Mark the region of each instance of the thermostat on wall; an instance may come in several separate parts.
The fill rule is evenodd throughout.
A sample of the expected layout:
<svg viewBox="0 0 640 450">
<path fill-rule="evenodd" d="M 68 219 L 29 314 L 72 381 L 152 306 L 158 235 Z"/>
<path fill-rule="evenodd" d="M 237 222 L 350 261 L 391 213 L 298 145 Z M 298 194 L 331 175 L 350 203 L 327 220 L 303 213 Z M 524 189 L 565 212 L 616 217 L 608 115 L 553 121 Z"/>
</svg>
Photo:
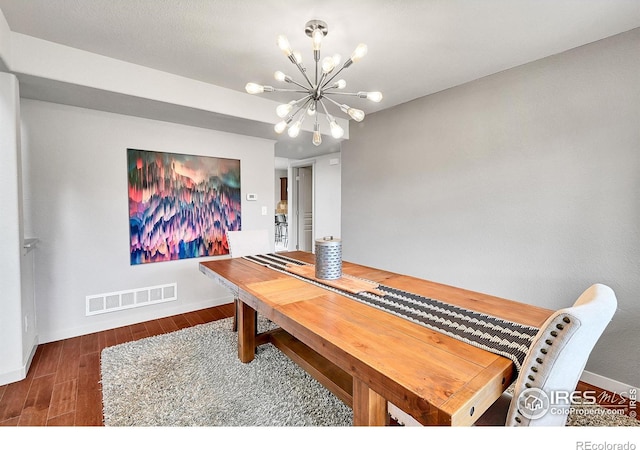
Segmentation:
<svg viewBox="0 0 640 450">
<path fill-rule="evenodd" d="M 257 194 L 253 193 L 248 193 L 246 197 L 248 201 L 256 201 L 257 199 Z"/>
</svg>

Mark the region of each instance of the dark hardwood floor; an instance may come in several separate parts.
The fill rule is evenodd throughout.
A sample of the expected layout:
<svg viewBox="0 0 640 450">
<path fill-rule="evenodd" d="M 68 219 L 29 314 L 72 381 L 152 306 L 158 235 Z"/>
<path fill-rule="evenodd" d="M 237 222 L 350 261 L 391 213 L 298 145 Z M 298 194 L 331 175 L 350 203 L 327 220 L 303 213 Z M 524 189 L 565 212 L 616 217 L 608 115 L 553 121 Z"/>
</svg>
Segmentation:
<svg viewBox="0 0 640 450">
<path fill-rule="evenodd" d="M 141 323 L 45 344 L 38 346 L 27 377 L 23 380 L 0 387 L 0 426 L 103 426 L 102 405 L 102 397 L 100 385 L 100 355 L 103 348 L 233 316 L 233 303 Z M 626 406 L 625 413 L 629 414 L 628 400 L 619 397 L 595 387 L 580 382 L 577 390 L 598 392 L 598 401 L 602 406 L 618 408 L 622 405 Z"/>
<path fill-rule="evenodd" d="M 55 342 L 39 345 L 37 349 L 27 377 L 23 380 L 0 387 L 0 426 L 103 426 L 102 405 L 102 397 L 100 385 L 100 353 L 105 347 L 178 330 L 184 328 L 233 316 L 233 304 L 220 306 L 136 324 Z"/>
</svg>

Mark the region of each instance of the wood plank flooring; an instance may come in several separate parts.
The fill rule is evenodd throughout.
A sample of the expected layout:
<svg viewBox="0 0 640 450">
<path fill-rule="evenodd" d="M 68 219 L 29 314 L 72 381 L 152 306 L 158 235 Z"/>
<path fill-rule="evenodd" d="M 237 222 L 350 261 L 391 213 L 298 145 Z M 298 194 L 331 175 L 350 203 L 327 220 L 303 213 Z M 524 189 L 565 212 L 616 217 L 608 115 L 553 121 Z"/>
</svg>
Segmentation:
<svg viewBox="0 0 640 450">
<path fill-rule="evenodd" d="M 165 333 L 233 316 L 234 307 L 232 303 L 215 307 L 100 332 L 41 345 L 38 347 L 26 379 L 0 387 L 0 426 L 103 426 L 102 405 L 102 398 L 100 386 L 100 352 L 106 347 Z M 587 384 L 579 383 L 578 390 L 597 391 L 599 403 L 607 407 L 620 407 L 620 400 L 625 400 Z M 629 413 L 628 402 L 625 413 Z"/>
<path fill-rule="evenodd" d="M 45 344 L 38 346 L 27 377 L 23 380 L 0 387 L 0 426 L 103 426 L 102 405 L 102 396 L 100 386 L 100 352 L 106 347 L 178 330 L 184 328 L 233 316 L 233 303 L 211 308 L 178 315 Z"/>
</svg>

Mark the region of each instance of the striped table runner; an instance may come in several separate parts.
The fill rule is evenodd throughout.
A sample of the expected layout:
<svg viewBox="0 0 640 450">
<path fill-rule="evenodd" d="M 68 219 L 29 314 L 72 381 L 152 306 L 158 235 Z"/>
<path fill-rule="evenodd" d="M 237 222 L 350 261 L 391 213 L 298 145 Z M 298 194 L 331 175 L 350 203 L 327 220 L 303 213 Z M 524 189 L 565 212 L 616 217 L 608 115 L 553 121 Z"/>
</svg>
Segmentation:
<svg viewBox="0 0 640 450">
<path fill-rule="evenodd" d="M 347 297 L 393 314 L 472 345 L 508 358 L 513 361 L 518 372 L 533 340 L 539 329 L 456 306 L 437 300 L 379 284 L 374 292 L 362 292 L 356 293 L 328 285 L 313 278 L 302 276 L 287 270 L 288 265 L 307 265 L 309 264 L 278 254 L 265 254 L 243 257 L 248 260 L 341 294 Z"/>
</svg>

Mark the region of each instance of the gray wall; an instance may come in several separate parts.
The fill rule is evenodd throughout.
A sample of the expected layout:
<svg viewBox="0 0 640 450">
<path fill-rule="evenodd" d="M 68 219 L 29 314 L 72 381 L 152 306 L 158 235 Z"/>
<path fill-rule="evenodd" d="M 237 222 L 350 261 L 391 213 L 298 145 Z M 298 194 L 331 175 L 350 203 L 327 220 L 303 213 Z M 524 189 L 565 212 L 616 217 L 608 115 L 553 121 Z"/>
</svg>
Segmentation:
<svg viewBox="0 0 640 450">
<path fill-rule="evenodd" d="M 232 301 L 231 293 L 198 271 L 198 264 L 207 257 L 130 266 L 126 158 L 126 148 L 241 159 L 242 229 L 267 228 L 273 237 L 274 223 L 274 142 L 266 140 L 175 124 L 38 101 L 21 100 L 23 146 L 25 234 L 41 239 L 35 255 L 35 278 L 39 339 L 41 343 L 203 308 Z M 85 296 L 173 283 L 179 284 L 177 301 L 85 317 Z M 257 193 L 258 201 L 245 201 L 247 193 Z M 262 215 L 262 206 L 267 207 L 267 214 Z"/>
<path fill-rule="evenodd" d="M 640 28 L 629 32 L 370 115 L 362 123 L 351 126 L 351 137 L 342 148 L 342 216 L 343 254 L 345 259 L 554 309 L 571 305 L 581 292 L 595 282 L 609 284 L 619 298 L 619 310 L 592 354 L 586 370 L 620 382 L 640 387 L 639 328 L 640 311 Z"/>
</svg>

